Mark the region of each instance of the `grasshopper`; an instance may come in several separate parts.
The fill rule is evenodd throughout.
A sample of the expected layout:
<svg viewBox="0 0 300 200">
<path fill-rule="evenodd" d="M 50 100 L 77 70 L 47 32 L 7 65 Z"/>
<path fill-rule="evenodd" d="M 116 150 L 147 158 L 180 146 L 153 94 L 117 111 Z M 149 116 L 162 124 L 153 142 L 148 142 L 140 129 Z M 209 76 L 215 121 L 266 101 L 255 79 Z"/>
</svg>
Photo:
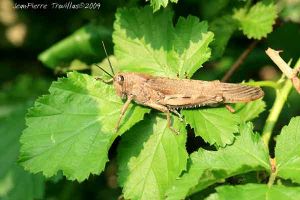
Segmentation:
<svg viewBox="0 0 300 200">
<path fill-rule="evenodd" d="M 183 109 L 194 108 L 204 106 L 213 106 L 221 103 L 225 104 L 230 103 L 249 102 L 260 98 L 264 96 L 264 93 L 260 87 L 249 86 L 240 84 L 226 83 L 220 82 L 219 80 L 211 81 L 206 81 L 186 79 L 179 79 L 155 76 L 143 73 L 131 72 L 121 72 L 115 74 L 108 56 L 107 56 L 110 68 L 113 74 L 112 75 L 99 66 L 97 66 L 112 78 L 106 81 L 101 79 L 103 81 L 107 83 L 113 83 L 115 89 L 118 96 L 119 96 L 123 99 L 127 99 L 121 110 L 119 118 L 116 125 L 116 130 L 118 130 L 121 120 L 131 102 L 133 101 L 138 104 L 150 107 L 167 114 L 167 124 L 170 129 L 177 133 L 177 132 L 171 125 L 171 112 L 177 115 L 182 120 L 180 113 L 176 110 Z M 105 47 L 103 42 L 104 51 L 105 50 L 106 56 L 107 54 Z"/>
</svg>

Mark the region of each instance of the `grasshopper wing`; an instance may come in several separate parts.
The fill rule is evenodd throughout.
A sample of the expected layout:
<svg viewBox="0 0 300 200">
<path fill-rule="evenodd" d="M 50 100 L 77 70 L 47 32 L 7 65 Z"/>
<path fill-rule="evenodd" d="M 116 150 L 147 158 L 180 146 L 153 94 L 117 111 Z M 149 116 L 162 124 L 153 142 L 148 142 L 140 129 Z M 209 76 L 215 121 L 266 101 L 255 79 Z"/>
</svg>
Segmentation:
<svg viewBox="0 0 300 200">
<path fill-rule="evenodd" d="M 230 103 L 247 102 L 258 99 L 264 95 L 263 91 L 258 87 L 249 86 L 240 84 L 224 83 L 217 81 L 204 81 L 184 79 L 181 80 L 177 79 L 173 79 L 157 77 L 157 78 L 152 79 L 148 82 L 150 87 L 154 90 L 160 92 L 165 97 L 159 102 L 162 104 L 170 107 L 179 108 L 187 108 L 218 104 L 219 103 Z"/>
<path fill-rule="evenodd" d="M 240 84 L 224 83 L 220 83 L 219 89 L 224 99 L 224 103 L 232 103 L 247 102 L 255 100 L 260 98 L 264 96 L 264 94 L 263 90 L 259 87 L 249 86 Z"/>
</svg>

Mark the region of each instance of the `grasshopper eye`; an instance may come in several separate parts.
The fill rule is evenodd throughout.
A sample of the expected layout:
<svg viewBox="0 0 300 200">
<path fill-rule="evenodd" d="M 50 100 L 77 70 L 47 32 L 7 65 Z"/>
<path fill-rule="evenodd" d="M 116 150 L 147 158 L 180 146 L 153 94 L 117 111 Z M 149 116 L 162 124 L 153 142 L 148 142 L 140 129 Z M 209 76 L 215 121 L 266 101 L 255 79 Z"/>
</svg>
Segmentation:
<svg viewBox="0 0 300 200">
<path fill-rule="evenodd" d="M 124 77 L 122 75 L 118 75 L 116 80 L 117 80 L 118 83 L 123 84 L 124 80 Z"/>
</svg>

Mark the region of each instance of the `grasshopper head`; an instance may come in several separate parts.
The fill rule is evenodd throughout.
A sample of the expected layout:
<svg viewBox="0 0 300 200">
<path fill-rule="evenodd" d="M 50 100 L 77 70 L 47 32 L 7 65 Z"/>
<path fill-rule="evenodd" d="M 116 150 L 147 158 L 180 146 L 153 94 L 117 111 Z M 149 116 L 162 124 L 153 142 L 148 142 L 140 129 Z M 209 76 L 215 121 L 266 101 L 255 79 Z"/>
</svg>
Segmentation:
<svg viewBox="0 0 300 200">
<path fill-rule="evenodd" d="M 125 84 L 126 80 L 126 75 L 121 73 L 119 73 L 115 75 L 113 79 L 114 80 L 113 83 L 114 86 L 117 94 L 119 96 L 123 99 L 125 99 L 127 96 L 126 89 L 125 91 L 126 85 L 125 87 L 126 83 Z"/>
<path fill-rule="evenodd" d="M 122 72 L 124 73 L 119 73 L 115 75 L 113 79 L 114 80 L 113 82 L 117 95 L 124 99 L 129 95 L 133 95 L 136 96 L 140 95 L 141 89 L 142 88 L 144 83 L 148 80 L 150 76 L 145 74 L 133 72 Z"/>
</svg>

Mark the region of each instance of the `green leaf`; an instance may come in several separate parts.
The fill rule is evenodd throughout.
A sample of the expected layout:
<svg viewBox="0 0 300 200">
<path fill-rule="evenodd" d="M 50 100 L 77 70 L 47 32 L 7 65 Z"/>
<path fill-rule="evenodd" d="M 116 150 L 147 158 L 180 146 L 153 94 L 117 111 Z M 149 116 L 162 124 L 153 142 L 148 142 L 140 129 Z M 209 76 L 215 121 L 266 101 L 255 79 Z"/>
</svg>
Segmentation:
<svg viewBox="0 0 300 200">
<path fill-rule="evenodd" d="M 238 10 L 235 10 L 234 16 L 233 16 L 240 24 L 240 28 L 243 32 L 248 38 L 261 39 L 262 37 L 266 37 L 268 33 L 272 32 L 272 26 L 275 22 L 275 20 L 277 16 L 276 8 L 272 3 L 268 5 L 265 4 L 261 2 L 258 2 L 247 11 L 246 7 Z"/>
<path fill-rule="evenodd" d="M 182 78 L 186 76 L 191 77 L 193 73 L 199 69 L 203 63 L 209 59 L 210 55 L 209 43 L 213 40 L 213 33 L 208 31 L 208 27 L 206 22 L 199 22 L 198 18 L 190 16 L 186 18 L 180 17 L 175 28 L 172 22 L 173 13 L 167 9 L 153 14 L 148 6 L 142 9 L 119 9 L 116 15 L 116 19 L 114 26 L 113 40 L 115 44 L 115 54 L 119 64 L 121 71 L 130 71 L 147 73 L 159 76 L 175 77 L 178 75 Z"/>
<path fill-rule="evenodd" d="M 268 152 L 263 143 L 259 135 L 253 133 L 251 123 L 243 124 L 240 129 L 240 136 L 237 136 L 235 142 L 230 146 L 223 148 L 221 148 L 217 151 L 208 151 L 200 148 L 197 152 L 191 154 L 191 163 L 190 167 L 186 173 L 176 180 L 171 189 L 167 191 L 168 200 L 175 199 L 184 199 L 187 195 L 201 190 L 213 184 L 231 176 L 248 172 L 264 169 L 269 171 L 269 159 Z"/>
<path fill-rule="evenodd" d="M 150 117 L 148 117 L 131 128 L 126 134 L 122 135 L 121 141 L 118 147 L 117 159 L 118 165 L 118 179 L 119 185 L 123 187 L 126 180 L 129 174 L 128 164 L 131 157 L 137 157 L 142 149 L 144 144 L 149 138 L 153 132 L 153 124 L 148 122 L 152 122 Z"/>
<path fill-rule="evenodd" d="M 271 200 L 269 199 L 276 200 L 295 200 L 299 198 L 300 194 L 300 187 L 287 187 L 280 185 L 274 185 L 271 187 L 266 186 L 268 185 L 260 184 L 245 184 L 247 185 L 231 186 L 224 186 L 218 187 L 216 188 L 219 200 L 229 200 L 227 199 L 234 200 L 246 199 L 249 200 Z"/>
<path fill-rule="evenodd" d="M 16 164 L 19 152 L 19 138 L 25 126 L 25 121 L 24 117 L 27 109 L 31 103 L 27 102 L 22 102 L 24 103 L 14 104 L 13 109 L 10 114 L 0 117 L 0 167 L 0 199 L 13 199 L 11 200 L 18 199 L 30 200 L 33 199 L 42 198 L 43 194 L 44 182 L 42 175 L 34 175 L 27 172 Z"/>
<path fill-rule="evenodd" d="M 25 122 L 24 118 L 25 116 L 26 110 L 28 107 L 28 103 L 22 103 L 24 104 L 14 105 L 13 111 L 8 115 L 2 117 L 4 118 L 0 118 L 0 139 L 1 137 L 0 144 L 0 178 L 4 177 L 15 163 L 17 161 L 19 150 L 19 145 L 18 141 L 21 134 L 25 126 Z"/>
<path fill-rule="evenodd" d="M 244 122 L 253 120 L 254 119 L 258 117 L 260 113 L 262 113 L 265 109 L 266 105 L 264 101 L 261 99 L 253 101 L 246 103 L 241 103 L 235 104 L 234 110 L 235 109 L 237 113 L 241 118 Z"/>
<path fill-rule="evenodd" d="M 21 138 L 21 148 L 20 161 L 25 168 L 34 173 L 41 172 L 48 177 L 55 175 L 61 169 L 68 179 L 82 181 L 88 177 L 90 173 L 94 174 L 98 174 L 103 170 L 108 159 L 107 155 L 110 147 L 115 138 L 127 130 L 137 122 L 143 118 L 144 113 L 149 112 L 149 109 L 140 107 L 134 104 L 129 107 L 121 123 L 120 129 L 117 134 L 114 128 L 119 117 L 123 103 L 116 94 L 112 86 L 96 80 L 90 76 L 74 72 L 68 74 L 68 78 L 62 78 L 52 84 L 49 90 L 50 94 L 44 96 L 38 99 L 33 108 L 29 110 L 27 117 L 27 128 L 25 129 Z"/>
<path fill-rule="evenodd" d="M 129 170 L 129 173 L 124 185 L 124 199 L 164 199 L 165 192 L 185 168 L 186 167 L 187 153 L 185 148 L 186 136 L 185 127 L 183 123 L 176 119 L 174 121 L 173 127 L 181 132 L 177 135 L 167 127 L 166 120 L 160 117 L 151 117 L 140 123 L 135 128 L 130 130 L 128 134 L 132 141 L 138 137 L 138 147 L 134 147 L 126 146 L 127 148 L 122 148 L 124 152 L 121 154 L 129 154 L 133 157 L 126 156 L 126 161 L 130 158 L 128 166 Z M 146 134 L 147 137 L 142 136 L 142 139 L 137 136 L 140 134 Z M 142 128 L 147 126 L 147 129 Z M 128 137 L 126 140 L 129 141 Z M 144 143 L 142 147 L 142 142 Z"/>
<path fill-rule="evenodd" d="M 11 166 L 10 170 L 7 174 L 2 180 L 0 177 L 0 199 L 3 200 L 13 200 L 20 199 L 24 200 L 41 199 L 43 198 L 44 190 L 44 179 L 42 175 L 41 174 L 37 175 L 33 175 L 25 171 L 21 167 L 16 164 L 13 164 L 13 166 Z"/>
<path fill-rule="evenodd" d="M 300 142 L 300 117 L 298 116 L 299 117 L 292 118 L 288 126 L 283 127 L 283 128 L 280 135 L 279 136 L 278 135 L 276 140 L 277 142 L 275 150 L 276 160 L 277 175 L 281 177 L 286 179 L 290 179 L 298 183 L 300 183 L 300 173 L 299 175 L 300 167 L 300 148 L 299 150 Z"/>
<path fill-rule="evenodd" d="M 225 49 L 229 40 L 234 32 L 237 28 L 237 24 L 235 20 L 229 15 L 225 15 L 227 16 L 220 17 L 212 21 L 209 25 L 209 30 L 213 32 L 215 36 L 215 40 L 212 43 L 212 60 L 216 59 L 222 56 Z M 215 9 L 210 9 L 213 10 Z"/>
<path fill-rule="evenodd" d="M 153 8 L 153 12 L 154 12 L 160 9 L 161 6 L 165 8 L 168 4 L 170 2 L 168 1 L 175 3 L 179 2 L 177 1 L 179 0 L 150 0 L 150 4 Z"/>
<path fill-rule="evenodd" d="M 200 136 L 207 142 L 211 144 L 215 144 L 219 146 L 224 146 L 233 142 L 234 138 L 234 133 L 238 133 L 238 125 L 241 121 L 239 116 L 230 112 L 225 108 L 212 108 L 202 109 L 200 108 L 196 110 L 183 110 L 183 114 L 187 123 L 191 125 L 191 127 L 195 129 L 195 134 Z"/>
<path fill-rule="evenodd" d="M 91 24 L 85 26 L 81 28 L 68 37 L 57 43 L 45 51 L 38 55 L 38 59 L 49 68 L 56 68 L 58 67 L 60 68 L 67 67 L 75 58 L 84 62 L 91 63 L 98 61 L 105 55 L 101 44 L 101 40 L 106 40 L 111 36 L 111 31 L 105 27 L 98 24 L 91 23 Z"/>
</svg>

